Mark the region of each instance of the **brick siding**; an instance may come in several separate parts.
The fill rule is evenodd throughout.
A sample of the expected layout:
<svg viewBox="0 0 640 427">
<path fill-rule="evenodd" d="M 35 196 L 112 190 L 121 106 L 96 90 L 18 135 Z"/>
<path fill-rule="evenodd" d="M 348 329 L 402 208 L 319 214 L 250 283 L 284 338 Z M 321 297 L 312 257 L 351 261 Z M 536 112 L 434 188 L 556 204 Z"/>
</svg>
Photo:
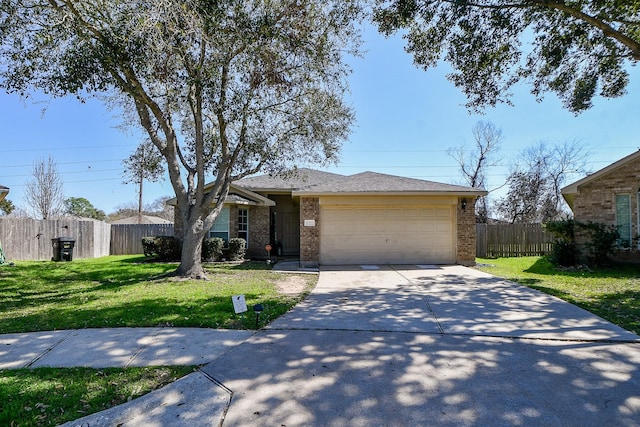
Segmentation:
<svg viewBox="0 0 640 427">
<path fill-rule="evenodd" d="M 627 254 L 621 254 L 620 258 L 632 260 L 640 260 L 637 248 L 638 241 L 636 237 L 639 233 L 638 226 L 638 192 L 640 188 L 640 159 L 630 162 L 594 180 L 579 186 L 578 193 L 574 197 L 573 211 L 575 220 L 581 222 L 595 222 L 610 225 L 616 225 L 616 214 L 615 199 L 617 194 L 626 194 L 630 196 L 631 218 L 631 235 L 633 239 L 632 248 Z M 584 236 L 577 236 L 578 244 L 583 245 L 585 240 Z"/>
<path fill-rule="evenodd" d="M 265 247 L 270 241 L 270 212 L 269 207 L 259 206 L 249 206 L 249 239 L 247 251 L 247 257 L 254 259 L 267 259 L 267 254 Z"/>
<path fill-rule="evenodd" d="M 319 219 L 320 206 L 318 197 L 302 197 L 300 201 L 300 264 L 304 267 L 317 267 L 319 263 L 320 241 Z M 315 226 L 304 226 L 304 220 L 315 220 Z"/>
<path fill-rule="evenodd" d="M 459 198 L 457 208 L 457 263 L 463 265 L 475 265 L 476 249 L 476 229 L 475 206 L 475 198 L 466 198 L 467 203 L 465 209 L 462 208 L 462 198 Z"/>
</svg>

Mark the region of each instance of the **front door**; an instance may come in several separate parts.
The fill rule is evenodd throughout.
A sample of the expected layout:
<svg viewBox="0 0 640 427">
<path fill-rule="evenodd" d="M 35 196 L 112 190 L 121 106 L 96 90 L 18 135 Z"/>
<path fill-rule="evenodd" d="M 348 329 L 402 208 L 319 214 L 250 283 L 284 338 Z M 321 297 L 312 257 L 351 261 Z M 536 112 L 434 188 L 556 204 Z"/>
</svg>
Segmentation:
<svg viewBox="0 0 640 427">
<path fill-rule="evenodd" d="M 287 213 L 283 213 L 280 217 L 282 221 L 280 227 L 281 233 L 282 255 L 292 256 L 293 255 L 299 255 L 300 237 L 299 218 L 299 214 Z"/>
<path fill-rule="evenodd" d="M 290 195 L 269 195 L 269 198 L 276 202 L 276 206 L 271 208 L 272 221 L 271 224 L 271 235 L 273 242 L 278 241 L 277 254 L 285 256 L 298 256 L 300 252 L 300 213 L 299 204 L 294 201 Z"/>
</svg>

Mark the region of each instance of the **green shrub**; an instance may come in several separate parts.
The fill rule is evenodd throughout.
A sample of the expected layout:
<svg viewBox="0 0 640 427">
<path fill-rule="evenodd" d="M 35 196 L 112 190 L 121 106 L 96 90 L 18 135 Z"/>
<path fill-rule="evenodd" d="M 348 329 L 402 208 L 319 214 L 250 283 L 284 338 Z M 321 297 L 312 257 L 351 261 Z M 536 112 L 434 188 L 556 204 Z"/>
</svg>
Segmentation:
<svg viewBox="0 0 640 427">
<path fill-rule="evenodd" d="M 577 264 L 578 250 L 575 239 L 575 228 L 576 224 L 574 220 L 568 219 L 569 220 L 551 221 L 544 224 L 544 228 L 553 234 L 555 239 L 549 259 L 553 264 L 567 267 Z"/>
<path fill-rule="evenodd" d="M 224 240 L 218 237 L 212 238 L 206 238 L 203 240 L 202 251 L 202 259 L 206 261 L 220 261 L 222 254 L 222 249 L 224 245 Z"/>
<path fill-rule="evenodd" d="M 558 265 L 565 267 L 573 266 L 577 264 L 578 252 L 576 243 L 571 241 L 557 240 L 553 244 L 552 250 L 550 256 L 549 254 L 549 259 L 553 264 Z"/>
<path fill-rule="evenodd" d="M 592 222 L 578 224 L 589 236 L 590 240 L 584 245 L 589 249 L 592 258 L 591 261 L 594 266 L 599 266 L 607 263 L 615 251 L 617 241 L 620 237 L 618 230 L 615 226 Z"/>
<path fill-rule="evenodd" d="M 584 233 L 588 239 L 584 245 L 589 252 L 589 263 L 593 266 L 599 266 L 608 262 L 615 251 L 616 243 L 619 238 L 619 234 L 615 226 L 592 222 L 583 223 L 570 219 L 561 221 L 553 221 L 545 224 L 545 229 L 555 235 L 555 240 L 550 260 L 555 264 L 565 266 L 571 266 L 577 263 L 579 255 L 578 248 L 576 242 L 576 232 Z"/>
<path fill-rule="evenodd" d="M 182 245 L 180 240 L 173 236 L 156 236 L 154 239 L 155 243 L 157 256 L 159 260 L 166 261 L 178 261 L 181 259 L 181 255 Z"/>
<path fill-rule="evenodd" d="M 151 237 L 147 236 L 142 238 L 142 242 L 143 250 L 144 255 L 149 257 L 154 255 L 157 251 L 156 245 L 155 242 L 155 237 Z"/>
<path fill-rule="evenodd" d="M 246 241 L 242 238 L 231 238 L 229 241 L 229 256 L 230 260 L 235 261 L 239 261 L 244 259 L 246 251 Z"/>
</svg>

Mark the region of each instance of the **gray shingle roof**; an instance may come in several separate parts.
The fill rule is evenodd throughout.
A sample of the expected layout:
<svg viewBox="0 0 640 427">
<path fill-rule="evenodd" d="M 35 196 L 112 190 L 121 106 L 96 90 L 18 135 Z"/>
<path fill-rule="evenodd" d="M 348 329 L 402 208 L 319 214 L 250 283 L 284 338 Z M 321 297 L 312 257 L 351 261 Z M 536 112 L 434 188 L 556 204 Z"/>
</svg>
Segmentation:
<svg viewBox="0 0 640 427">
<path fill-rule="evenodd" d="M 303 192 L 308 191 L 322 193 L 326 192 L 333 193 L 379 193 L 396 192 L 400 193 L 413 192 L 433 192 L 452 193 L 476 191 L 479 190 L 468 187 L 448 184 L 424 180 L 390 175 L 367 171 L 365 172 L 345 177 L 332 182 L 319 184 L 312 187 L 305 188 Z"/>
<path fill-rule="evenodd" d="M 331 182 L 345 177 L 342 175 L 305 168 L 301 168 L 290 175 L 281 176 L 273 175 L 261 175 L 253 177 L 244 178 L 233 183 L 239 186 L 256 191 L 263 190 L 298 190 L 322 183 Z"/>
<path fill-rule="evenodd" d="M 283 177 L 264 175 L 248 178 L 238 181 L 234 184 L 256 191 L 274 190 L 291 191 L 297 194 L 318 194 L 363 193 L 367 194 L 378 193 L 417 193 L 482 195 L 487 193 L 483 190 L 475 188 L 410 178 L 372 172 L 365 172 L 348 176 L 309 169 L 300 169 L 297 174 L 290 177 Z"/>
</svg>

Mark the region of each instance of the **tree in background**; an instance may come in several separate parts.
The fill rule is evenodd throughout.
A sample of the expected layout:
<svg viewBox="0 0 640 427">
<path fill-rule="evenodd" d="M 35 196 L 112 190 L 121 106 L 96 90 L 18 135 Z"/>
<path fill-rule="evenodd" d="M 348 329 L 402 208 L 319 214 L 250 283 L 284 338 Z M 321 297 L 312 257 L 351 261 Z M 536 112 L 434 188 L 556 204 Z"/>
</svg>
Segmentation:
<svg viewBox="0 0 640 427">
<path fill-rule="evenodd" d="M 508 191 L 506 195 L 495 202 L 494 209 L 501 219 L 511 223 L 542 223 L 558 220 L 567 215 L 561 193 L 561 189 L 566 182 L 569 174 L 578 174 L 585 173 L 585 166 L 589 153 L 576 142 L 550 146 L 544 142 L 540 142 L 522 151 L 507 179 Z"/>
<path fill-rule="evenodd" d="M 516 223 L 534 223 L 543 222 L 541 215 L 541 211 L 548 189 L 540 167 L 533 170 L 526 170 L 518 169 L 511 172 L 507 179 L 508 191 L 506 195 L 495 202 L 494 209 L 500 219 L 505 221 L 511 224 Z"/>
<path fill-rule="evenodd" d="M 541 170 L 540 174 L 545 182 L 546 191 L 540 206 L 540 215 L 542 222 L 559 219 L 567 213 L 565 204 L 560 191 L 567 181 L 567 177 L 571 174 L 586 175 L 588 171 L 586 170 L 587 160 L 590 156 L 589 151 L 584 149 L 577 141 L 551 145 L 543 141 L 524 150 L 521 154 L 518 163 L 522 164 L 524 170 Z"/>
<path fill-rule="evenodd" d="M 150 203 L 144 204 L 143 207 L 142 214 L 145 215 L 156 216 L 174 222 L 174 210 L 173 206 L 167 205 L 165 202 L 173 197 L 170 196 L 162 196 Z M 107 219 L 110 222 L 134 216 L 138 214 L 138 207 L 137 203 L 132 201 L 133 202 L 124 203 L 118 206 L 114 212 L 108 214 Z"/>
<path fill-rule="evenodd" d="M 78 2 L 71 0 L 17 0 L 1 3 L 0 59 L 0 85 L 9 91 L 23 93 L 36 89 L 53 96 L 75 95 L 81 98 L 92 93 L 109 95 L 109 105 L 121 105 L 128 119 L 132 116 L 165 159 L 169 177 L 177 199 L 176 235 L 182 242 L 181 262 L 175 274 L 192 277 L 205 277 L 201 262 L 202 240 L 222 209 L 232 181 L 260 172 L 271 173 L 283 172 L 300 163 L 325 164 L 336 160 L 340 145 L 348 136 L 354 115 L 344 101 L 349 70 L 343 55 L 358 51 L 359 33 L 355 26 L 360 9 L 359 0 L 288 0 L 278 1 L 248 0 L 211 1 L 201 0 L 99 0 Z"/>
<path fill-rule="evenodd" d="M 174 222 L 174 207 L 165 203 L 173 197 L 169 196 L 161 196 L 155 200 L 147 206 L 147 210 L 150 214 Z"/>
<path fill-rule="evenodd" d="M 473 187 L 486 189 L 487 185 L 487 179 L 486 175 L 488 167 L 497 166 L 498 162 L 495 156 L 503 139 L 501 129 L 498 129 L 493 123 L 489 122 L 479 121 L 473 126 L 472 131 L 475 147 L 471 150 L 466 150 L 465 145 L 455 148 L 450 148 L 446 151 L 458 163 L 460 171 L 463 176 L 466 185 Z M 489 215 L 487 196 L 478 197 L 476 204 L 476 217 L 478 222 L 483 223 L 487 222 Z"/>
<path fill-rule="evenodd" d="M 150 140 L 141 143 L 133 154 L 123 161 L 125 168 L 124 174 L 129 178 L 124 184 L 132 183 L 136 184 L 138 188 L 138 207 L 137 214 L 141 218 L 143 209 L 143 185 L 145 180 L 152 182 L 156 182 L 161 179 L 165 171 L 163 163 L 164 159 L 162 155 Z"/>
<path fill-rule="evenodd" d="M 2 200 L 0 200 L 0 211 L 3 215 L 7 215 L 11 214 L 11 212 L 15 210 L 15 207 L 13 203 L 9 200 L 5 198 Z"/>
<path fill-rule="evenodd" d="M 530 81 L 532 94 L 540 100 L 545 92 L 556 92 L 568 110 L 578 113 L 591 107 L 593 96 L 616 97 L 623 95 L 629 79 L 628 66 L 640 61 L 640 0 L 611 1 L 601 0 L 487 0 L 465 1 L 441 0 L 378 0 L 374 18 L 381 32 L 388 35 L 398 31 L 406 32 L 406 50 L 412 54 L 416 64 L 425 68 L 433 67 L 443 58 L 455 70 L 447 77 L 467 95 L 467 107 L 475 111 L 502 102 L 509 103 L 510 89 L 517 81 L 524 79 Z"/>
<path fill-rule="evenodd" d="M 57 164 L 50 155 L 47 160 L 41 159 L 34 162 L 31 178 L 27 181 L 24 199 L 31 212 L 31 214 L 40 219 L 50 219 L 59 215 L 63 212 L 63 201 L 64 197 L 63 186 L 63 180 L 57 169 Z"/>
<path fill-rule="evenodd" d="M 82 218 L 91 218 L 103 221 L 107 218 L 105 212 L 94 207 L 86 198 L 78 197 L 70 197 L 63 201 L 65 214 L 71 215 Z"/>
</svg>

